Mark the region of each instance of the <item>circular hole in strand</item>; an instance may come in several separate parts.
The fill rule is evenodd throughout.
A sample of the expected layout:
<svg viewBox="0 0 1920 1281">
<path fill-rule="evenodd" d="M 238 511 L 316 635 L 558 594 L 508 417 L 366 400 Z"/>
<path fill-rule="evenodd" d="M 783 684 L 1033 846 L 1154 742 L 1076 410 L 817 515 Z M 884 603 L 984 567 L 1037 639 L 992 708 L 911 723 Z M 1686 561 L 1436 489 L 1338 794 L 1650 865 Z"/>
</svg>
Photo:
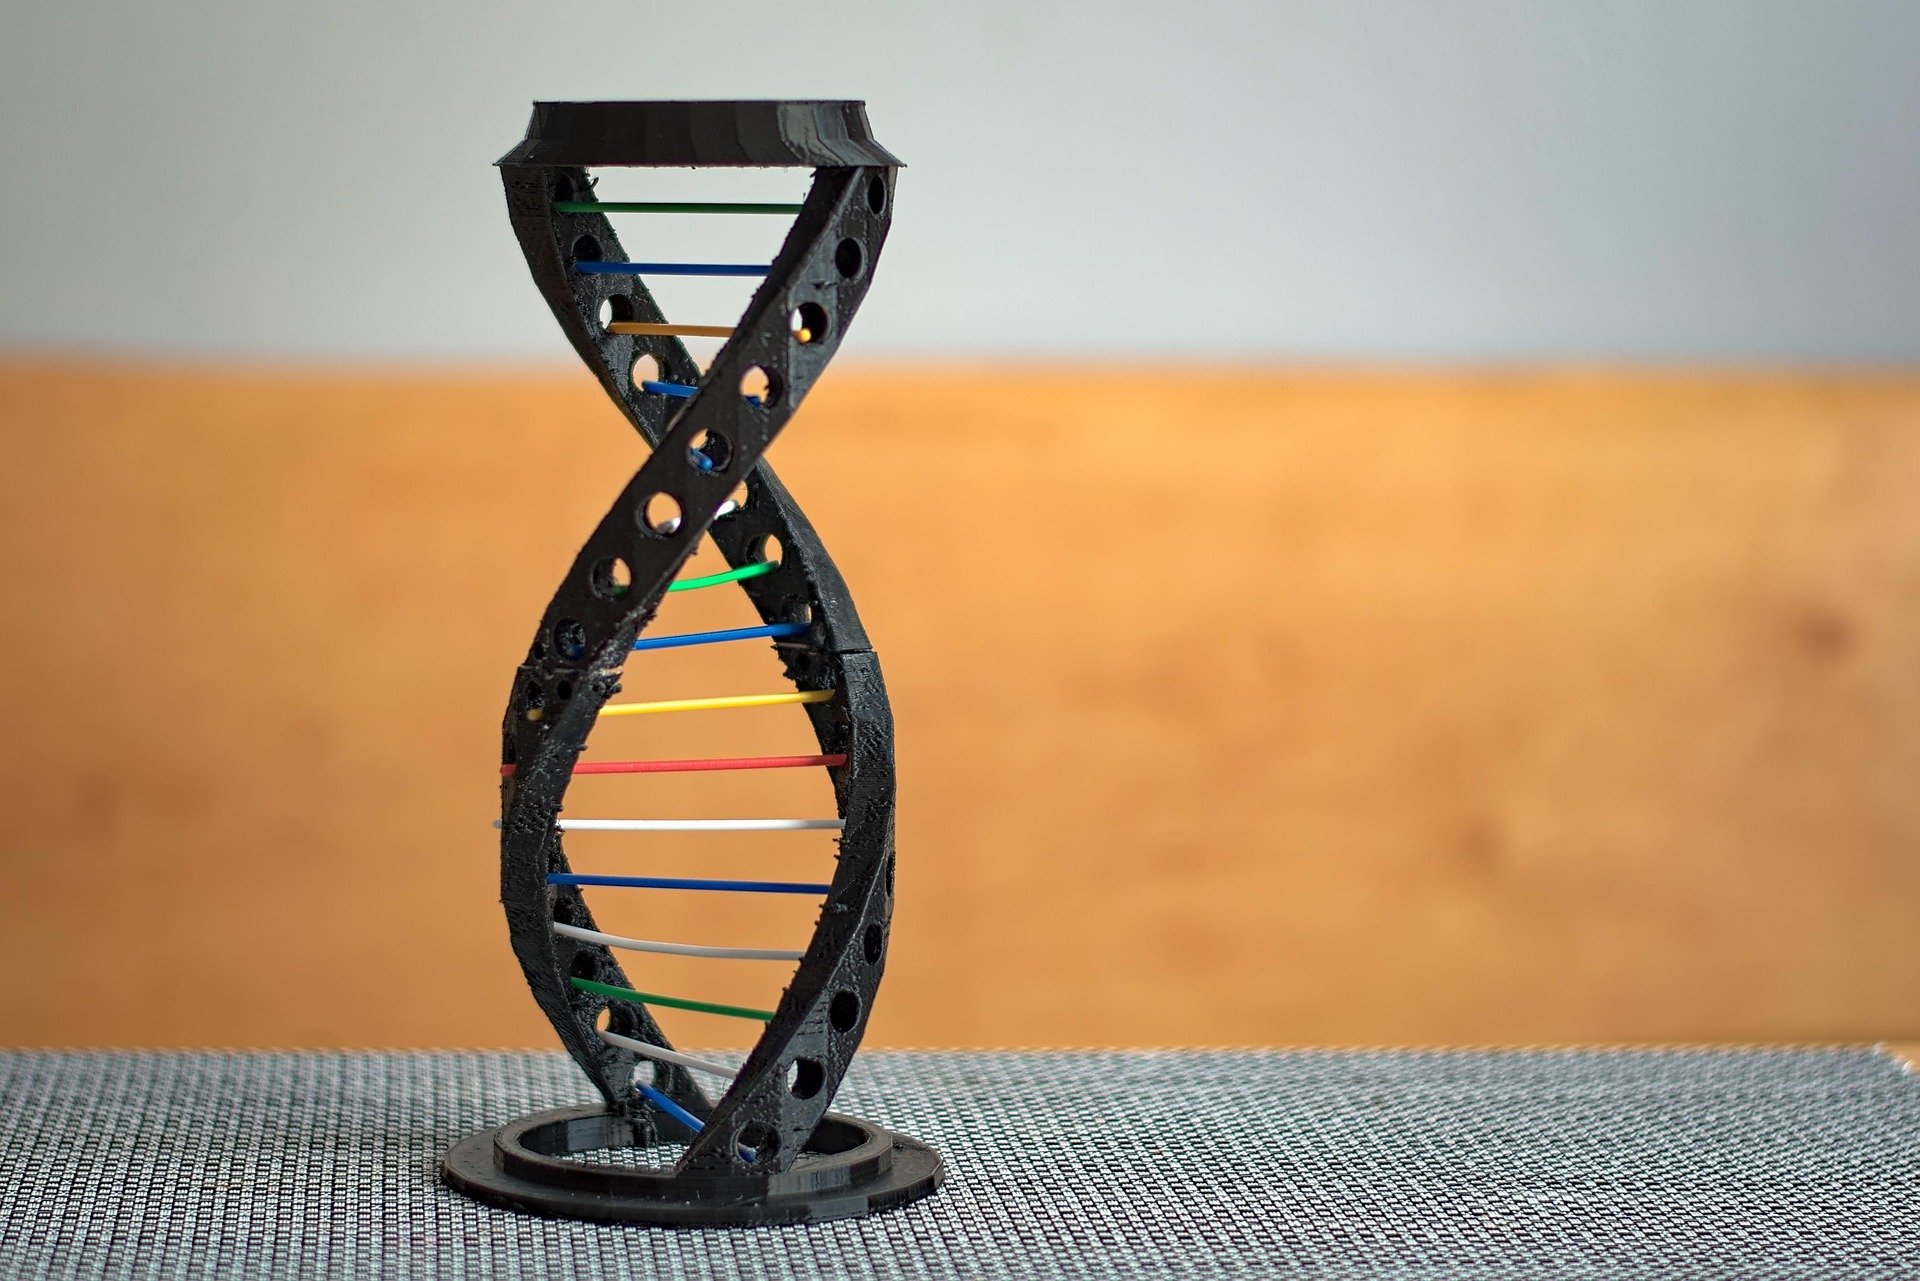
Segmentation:
<svg viewBox="0 0 1920 1281">
<path fill-rule="evenodd" d="M 654 355 L 642 353 L 635 358 L 630 369 L 631 382 L 635 388 L 639 388 L 643 383 L 663 381 L 660 363 Z"/>
<path fill-rule="evenodd" d="M 545 693 L 537 683 L 529 682 L 522 692 L 522 703 L 525 719 L 529 721 L 539 721 L 543 716 L 545 704 Z"/>
<path fill-rule="evenodd" d="M 576 240 L 572 247 L 572 258 L 575 264 L 585 261 L 601 261 L 601 246 L 597 239 L 590 235 L 583 235 Z"/>
<path fill-rule="evenodd" d="M 878 964 L 884 953 L 884 931 L 878 923 L 872 923 L 867 926 L 863 936 L 863 955 L 869 965 Z"/>
<path fill-rule="evenodd" d="M 804 345 L 820 343 L 827 336 L 829 321 L 825 308 L 816 302 L 809 301 L 799 305 L 790 313 L 789 320 L 790 333 L 796 342 Z"/>
<path fill-rule="evenodd" d="M 731 460 L 732 448 L 726 437 L 718 432 L 702 429 L 695 436 L 689 447 L 689 460 L 695 467 L 708 472 L 720 472 L 725 470 Z"/>
<path fill-rule="evenodd" d="M 561 679 L 554 684 L 554 698 L 556 702 L 566 702 L 570 700 L 574 692 L 573 682 L 567 679 Z"/>
<path fill-rule="evenodd" d="M 589 585 L 594 595 L 604 600 L 613 600 L 624 596 L 631 586 L 632 572 L 627 562 L 617 556 L 600 559 L 592 568 Z"/>
<path fill-rule="evenodd" d="M 750 1155 L 749 1159 L 755 1164 L 761 1164 L 771 1159 L 778 1151 L 777 1133 L 765 1124 L 755 1122 L 744 1127 L 738 1132 L 737 1141 L 743 1151 L 742 1156 Z"/>
<path fill-rule="evenodd" d="M 842 990 L 834 995 L 829 1004 L 828 1014 L 830 1023 L 835 1030 L 844 1033 L 850 1032 L 858 1022 L 861 1010 L 860 998 L 852 991 Z"/>
<path fill-rule="evenodd" d="M 869 179 L 866 194 L 866 202 L 870 211 L 877 216 L 885 212 L 887 200 L 887 188 L 885 180 L 881 175 L 875 175 Z"/>
<path fill-rule="evenodd" d="M 739 386 L 740 394 L 752 404 L 764 407 L 777 404 L 782 390 L 778 377 L 762 366 L 755 365 L 748 368 L 741 377 Z"/>
<path fill-rule="evenodd" d="M 566 660 L 577 660 L 585 655 L 587 644 L 585 628 L 578 620 L 562 619 L 553 626 L 553 642 L 555 651 Z"/>
<path fill-rule="evenodd" d="M 615 322 L 632 321 L 636 314 L 634 299 L 626 295 L 615 295 L 602 301 L 598 312 L 600 323 L 603 329 Z"/>
<path fill-rule="evenodd" d="M 722 517 L 728 516 L 744 510 L 748 502 L 748 486 L 743 482 L 735 488 L 721 508 L 718 515 Z"/>
<path fill-rule="evenodd" d="M 861 273 L 865 264 L 864 248 L 857 239 L 848 238 L 842 240 L 836 248 L 834 255 L 834 263 L 841 276 L 848 280 L 856 279 Z"/>
<path fill-rule="evenodd" d="M 594 1026 L 601 1031 L 607 1031 L 612 1029 L 613 1019 L 613 1010 L 610 1004 L 599 1008 L 596 1012 L 594 1018 Z M 579 977 L 588 977 L 586 974 Z"/>
<path fill-rule="evenodd" d="M 771 535 L 767 535 L 760 540 L 755 550 L 755 560 L 777 565 L 781 563 L 783 549 L 778 537 Z"/>
<path fill-rule="evenodd" d="M 644 531 L 657 536 L 671 536 L 681 527 L 682 508 L 674 497 L 661 491 L 650 496 L 641 503 L 638 512 L 640 525 Z"/>
<path fill-rule="evenodd" d="M 816 1096 L 824 1082 L 825 1070 L 822 1064 L 812 1059 L 798 1058 L 790 1066 L 787 1077 L 789 1091 L 795 1098 L 806 1099 Z"/>
<path fill-rule="evenodd" d="M 593 980 L 599 972 L 599 957 L 591 948 L 582 946 L 575 952 L 569 967 L 570 975 L 585 980 Z"/>
</svg>

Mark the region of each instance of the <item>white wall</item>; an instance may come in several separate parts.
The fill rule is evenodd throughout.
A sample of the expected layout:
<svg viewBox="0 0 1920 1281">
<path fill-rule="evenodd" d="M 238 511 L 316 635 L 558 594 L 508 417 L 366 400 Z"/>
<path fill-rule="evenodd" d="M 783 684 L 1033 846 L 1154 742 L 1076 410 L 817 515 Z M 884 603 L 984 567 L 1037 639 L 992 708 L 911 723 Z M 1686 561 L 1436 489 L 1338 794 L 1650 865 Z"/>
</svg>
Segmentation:
<svg viewBox="0 0 1920 1281">
<path fill-rule="evenodd" d="M 1477 359 L 1569 358 L 1907 360 L 1920 356 L 1920 3 L 1689 2 L 1129 3 L 520 4 L 9 2 L 0 30 L 0 344 L 278 358 L 546 360 L 562 353 L 509 235 L 491 163 L 518 138 L 533 97 L 866 97 L 878 136 L 906 160 L 893 242 L 849 351 Z M 765 230 L 692 226 L 650 223 L 646 253 L 689 257 L 734 251 Z"/>
</svg>

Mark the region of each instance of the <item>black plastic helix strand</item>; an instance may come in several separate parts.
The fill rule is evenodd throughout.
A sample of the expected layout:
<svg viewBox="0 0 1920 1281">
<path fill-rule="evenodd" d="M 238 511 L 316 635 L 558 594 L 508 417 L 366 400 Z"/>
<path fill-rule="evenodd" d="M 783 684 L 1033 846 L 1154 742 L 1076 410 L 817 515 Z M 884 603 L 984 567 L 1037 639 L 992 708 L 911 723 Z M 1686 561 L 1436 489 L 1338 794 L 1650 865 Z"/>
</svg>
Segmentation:
<svg viewBox="0 0 1920 1281">
<path fill-rule="evenodd" d="M 674 1173 L 711 1198 L 756 1176 L 780 1184 L 815 1136 L 863 1034 L 884 967 L 892 905 L 894 784 L 891 719 L 880 669 L 843 580 L 806 519 L 761 457 L 831 358 L 867 290 L 889 227 L 897 162 L 871 139 L 860 103 L 539 103 L 526 140 L 500 162 L 511 219 L 535 280 L 573 346 L 653 450 L 573 561 L 515 678 L 503 726 L 501 892 L 513 947 L 535 998 L 614 1116 L 628 1120 L 641 1140 L 656 1134 L 688 1142 Z M 753 565 L 769 537 L 781 548 L 777 569 L 739 583 L 764 623 L 806 623 L 804 643 L 779 646 L 787 678 L 800 690 L 836 690 L 833 699 L 806 707 L 822 756 L 846 756 L 830 773 L 843 830 L 834 874 L 808 947 L 767 1026 L 723 1097 L 710 1101 L 687 1069 L 654 1064 L 653 1087 L 702 1122 L 698 1132 L 644 1101 L 634 1084 L 636 1056 L 601 1039 L 595 1020 L 608 1009 L 613 1033 L 671 1049 L 646 1006 L 583 992 L 571 979 L 630 987 L 611 950 L 555 934 L 554 923 L 595 928 L 579 889 L 546 880 L 569 869 L 556 823 L 574 766 L 639 634 L 651 620 L 677 571 L 708 533 L 730 566 Z M 676 337 L 610 334 L 600 317 L 660 324 L 666 319 L 639 275 L 583 274 L 578 261 L 628 262 L 611 222 L 600 212 L 564 212 L 555 206 L 591 199 L 590 167 L 614 165 L 777 165 L 813 166 L 813 185 L 746 312 L 704 375 Z M 648 393 L 634 382 L 635 360 L 652 355 L 665 381 L 700 387 L 689 401 Z M 656 495 L 672 498 L 680 518 L 668 526 L 647 517 Z M 743 378 L 757 368 L 767 389 L 757 400 L 738 394 Z M 742 479 L 749 495 L 744 508 L 714 523 Z M 796 313 L 808 318 L 804 341 L 788 321 Z"/>
</svg>

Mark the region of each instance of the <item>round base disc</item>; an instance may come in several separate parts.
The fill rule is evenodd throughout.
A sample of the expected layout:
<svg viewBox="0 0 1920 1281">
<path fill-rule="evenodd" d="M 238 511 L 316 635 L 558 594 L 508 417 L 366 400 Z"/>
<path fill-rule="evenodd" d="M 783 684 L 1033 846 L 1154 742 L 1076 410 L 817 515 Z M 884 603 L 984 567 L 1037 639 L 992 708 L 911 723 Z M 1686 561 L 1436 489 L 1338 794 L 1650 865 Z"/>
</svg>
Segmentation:
<svg viewBox="0 0 1920 1281">
<path fill-rule="evenodd" d="M 442 1176 L 450 1186 L 480 1200 L 516 1210 L 559 1217 L 668 1226 L 753 1226 L 820 1221 L 874 1213 L 909 1204 L 934 1192 L 945 1178 L 941 1158 L 927 1145 L 863 1121 L 831 1113 L 824 1117 L 803 1153 L 784 1174 L 715 1175 L 676 1172 L 671 1168 L 582 1162 L 571 1158 L 582 1152 L 640 1146 L 629 1120 L 590 1107 L 541 1112 L 471 1136 L 454 1146 L 442 1163 Z"/>
</svg>

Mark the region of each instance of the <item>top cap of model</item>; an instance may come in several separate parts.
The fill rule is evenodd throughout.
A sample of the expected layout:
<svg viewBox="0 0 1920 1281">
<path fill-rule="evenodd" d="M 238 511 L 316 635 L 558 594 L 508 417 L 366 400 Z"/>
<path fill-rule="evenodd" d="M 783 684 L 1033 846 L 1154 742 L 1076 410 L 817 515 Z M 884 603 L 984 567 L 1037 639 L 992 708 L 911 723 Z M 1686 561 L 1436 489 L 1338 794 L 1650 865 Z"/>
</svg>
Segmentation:
<svg viewBox="0 0 1920 1281">
<path fill-rule="evenodd" d="M 498 162 L 503 165 L 581 166 L 900 166 L 900 162 L 873 139 L 862 101 L 737 101 L 536 102 L 524 140 Z"/>
</svg>

